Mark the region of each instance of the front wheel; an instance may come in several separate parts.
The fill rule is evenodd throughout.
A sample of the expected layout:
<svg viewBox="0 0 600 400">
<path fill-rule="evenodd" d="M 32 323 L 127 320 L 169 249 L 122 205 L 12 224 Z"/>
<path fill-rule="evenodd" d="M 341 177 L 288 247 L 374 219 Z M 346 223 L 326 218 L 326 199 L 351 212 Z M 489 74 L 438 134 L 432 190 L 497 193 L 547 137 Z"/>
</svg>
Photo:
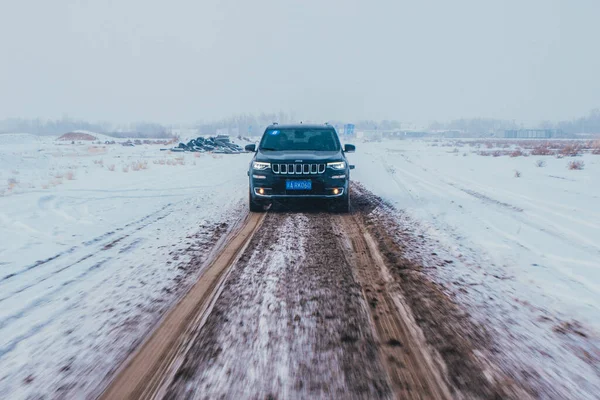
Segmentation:
<svg viewBox="0 0 600 400">
<path fill-rule="evenodd" d="M 348 213 L 350 210 L 350 203 L 349 194 L 347 193 L 340 198 L 335 200 L 334 207 L 334 211 L 341 213 Z"/>
</svg>

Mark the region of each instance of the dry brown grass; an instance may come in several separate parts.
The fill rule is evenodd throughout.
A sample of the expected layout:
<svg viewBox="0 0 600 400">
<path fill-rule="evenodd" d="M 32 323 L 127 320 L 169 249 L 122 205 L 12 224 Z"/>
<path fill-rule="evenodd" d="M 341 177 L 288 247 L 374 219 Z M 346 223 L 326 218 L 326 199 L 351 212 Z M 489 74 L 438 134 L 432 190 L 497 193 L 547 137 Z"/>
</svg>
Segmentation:
<svg viewBox="0 0 600 400">
<path fill-rule="evenodd" d="M 122 171 L 125 173 L 129 172 L 129 167 L 128 165 L 124 165 L 122 168 Z"/>
<path fill-rule="evenodd" d="M 88 153 L 91 154 L 103 154 L 107 152 L 106 146 L 89 146 L 87 149 Z"/>
<path fill-rule="evenodd" d="M 583 170 L 585 165 L 583 161 L 579 160 L 575 161 L 570 161 L 567 165 L 568 169 L 571 170 Z"/>
<path fill-rule="evenodd" d="M 177 157 L 174 159 L 168 159 L 166 162 L 167 165 L 175 166 L 178 165 L 185 165 L 185 161 L 184 157 Z"/>
<path fill-rule="evenodd" d="M 107 165 L 109 166 L 107 167 L 109 171 L 114 172 L 115 170 L 115 164 L 109 164 L 111 165 Z"/>
<path fill-rule="evenodd" d="M 11 191 L 18 186 L 19 183 L 17 179 L 15 178 L 9 178 L 7 182 L 8 186 L 8 190 Z"/>
<path fill-rule="evenodd" d="M 131 164 L 131 168 L 133 171 L 137 171 L 144 170 L 148 168 L 148 164 L 147 161 L 136 161 Z"/>
<path fill-rule="evenodd" d="M 567 156 L 574 157 L 580 155 L 582 149 L 580 144 L 567 144 L 559 150 L 559 153 L 563 155 L 563 156 Z"/>
<path fill-rule="evenodd" d="M 532 155 L 541 156 L 547 156 L 554 155 L 555 152 L 549 148 L 550 147 L 546 144 L 542 144 L 533 148 L 531 152 Z"/>
<path fill-rule="evenodd" d="M 65 178 L 65 179 L 69 180 L 73 180 L 75 179 L 75 175 L 73 171 L 67 171 L 64 176 Z"/>
</svg>

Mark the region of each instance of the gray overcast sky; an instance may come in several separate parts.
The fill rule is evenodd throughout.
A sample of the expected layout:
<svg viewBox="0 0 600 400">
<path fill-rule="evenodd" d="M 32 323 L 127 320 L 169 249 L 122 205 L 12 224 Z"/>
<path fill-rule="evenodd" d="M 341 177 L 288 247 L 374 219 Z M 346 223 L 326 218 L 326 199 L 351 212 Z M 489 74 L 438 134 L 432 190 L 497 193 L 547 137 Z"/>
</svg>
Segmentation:
<svg viewBox="0 0 600 400">
<path fill-rule="evenodd" d="M 212 119 L 244 112 L 292 111 L 304 118 L 318 120 L 394 119 L 423 122 L 483 116 L 531 121 L 564 119 L 586 114 L 590 109 L 600 107 L 600 0 L 439 0 L 435 1 L 397 0 L 362 1 L 352 0 L 228 0 L 222 1 L 200 0 L 0 0 L 0 117 L 56 118 L 66 115 L 89 120 L 183 122 Z"/>
</svg>

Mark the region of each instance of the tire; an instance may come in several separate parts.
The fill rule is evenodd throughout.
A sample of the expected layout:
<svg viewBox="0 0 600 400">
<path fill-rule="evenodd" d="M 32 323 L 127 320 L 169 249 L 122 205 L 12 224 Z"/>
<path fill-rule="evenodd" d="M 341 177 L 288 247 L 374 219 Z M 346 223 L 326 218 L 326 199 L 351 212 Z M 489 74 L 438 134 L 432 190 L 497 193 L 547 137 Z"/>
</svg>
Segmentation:
<svg viewBox="0 0 600 400">
<path fill-rule="evenodd" d="M 350 210 L 349 194 L 346 194 L 340 198 L 335 200 L 334 206 L 334 210 L 339 213 L 348 213 Z"/>
<path fill-rule="evenodd" d="M 249 190 L 249 208 L 250 212 L 264 212 L 264 206 L 262 203 L 254 201 L 250 192 Z"/>
</svg>

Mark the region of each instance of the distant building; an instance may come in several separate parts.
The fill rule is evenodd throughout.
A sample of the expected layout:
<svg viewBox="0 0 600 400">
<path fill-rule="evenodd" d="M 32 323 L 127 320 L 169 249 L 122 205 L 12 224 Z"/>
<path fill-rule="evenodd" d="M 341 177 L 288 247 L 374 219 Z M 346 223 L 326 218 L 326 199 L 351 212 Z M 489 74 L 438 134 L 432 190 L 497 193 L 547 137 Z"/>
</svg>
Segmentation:
<svg viewBox="0 0 600 400">
<path fill-rule="evenodd" d="M 419 138 L 424 137 L 428 135 L 428 132 L 422 131 L 394 131 L 388 132 L 390 131 L 386 132 L 382 132 L 383 137 L 388 138 L 400 139 L 411 138 Z"/>
<path fill-rule="evenodd" d="M 520 129 L 516 130 L 504 130 L 504 138 L 513 138 L 536 139 L 545 139 L 562 136 L 562 131 L 555 129 Z"/>
</svg>

